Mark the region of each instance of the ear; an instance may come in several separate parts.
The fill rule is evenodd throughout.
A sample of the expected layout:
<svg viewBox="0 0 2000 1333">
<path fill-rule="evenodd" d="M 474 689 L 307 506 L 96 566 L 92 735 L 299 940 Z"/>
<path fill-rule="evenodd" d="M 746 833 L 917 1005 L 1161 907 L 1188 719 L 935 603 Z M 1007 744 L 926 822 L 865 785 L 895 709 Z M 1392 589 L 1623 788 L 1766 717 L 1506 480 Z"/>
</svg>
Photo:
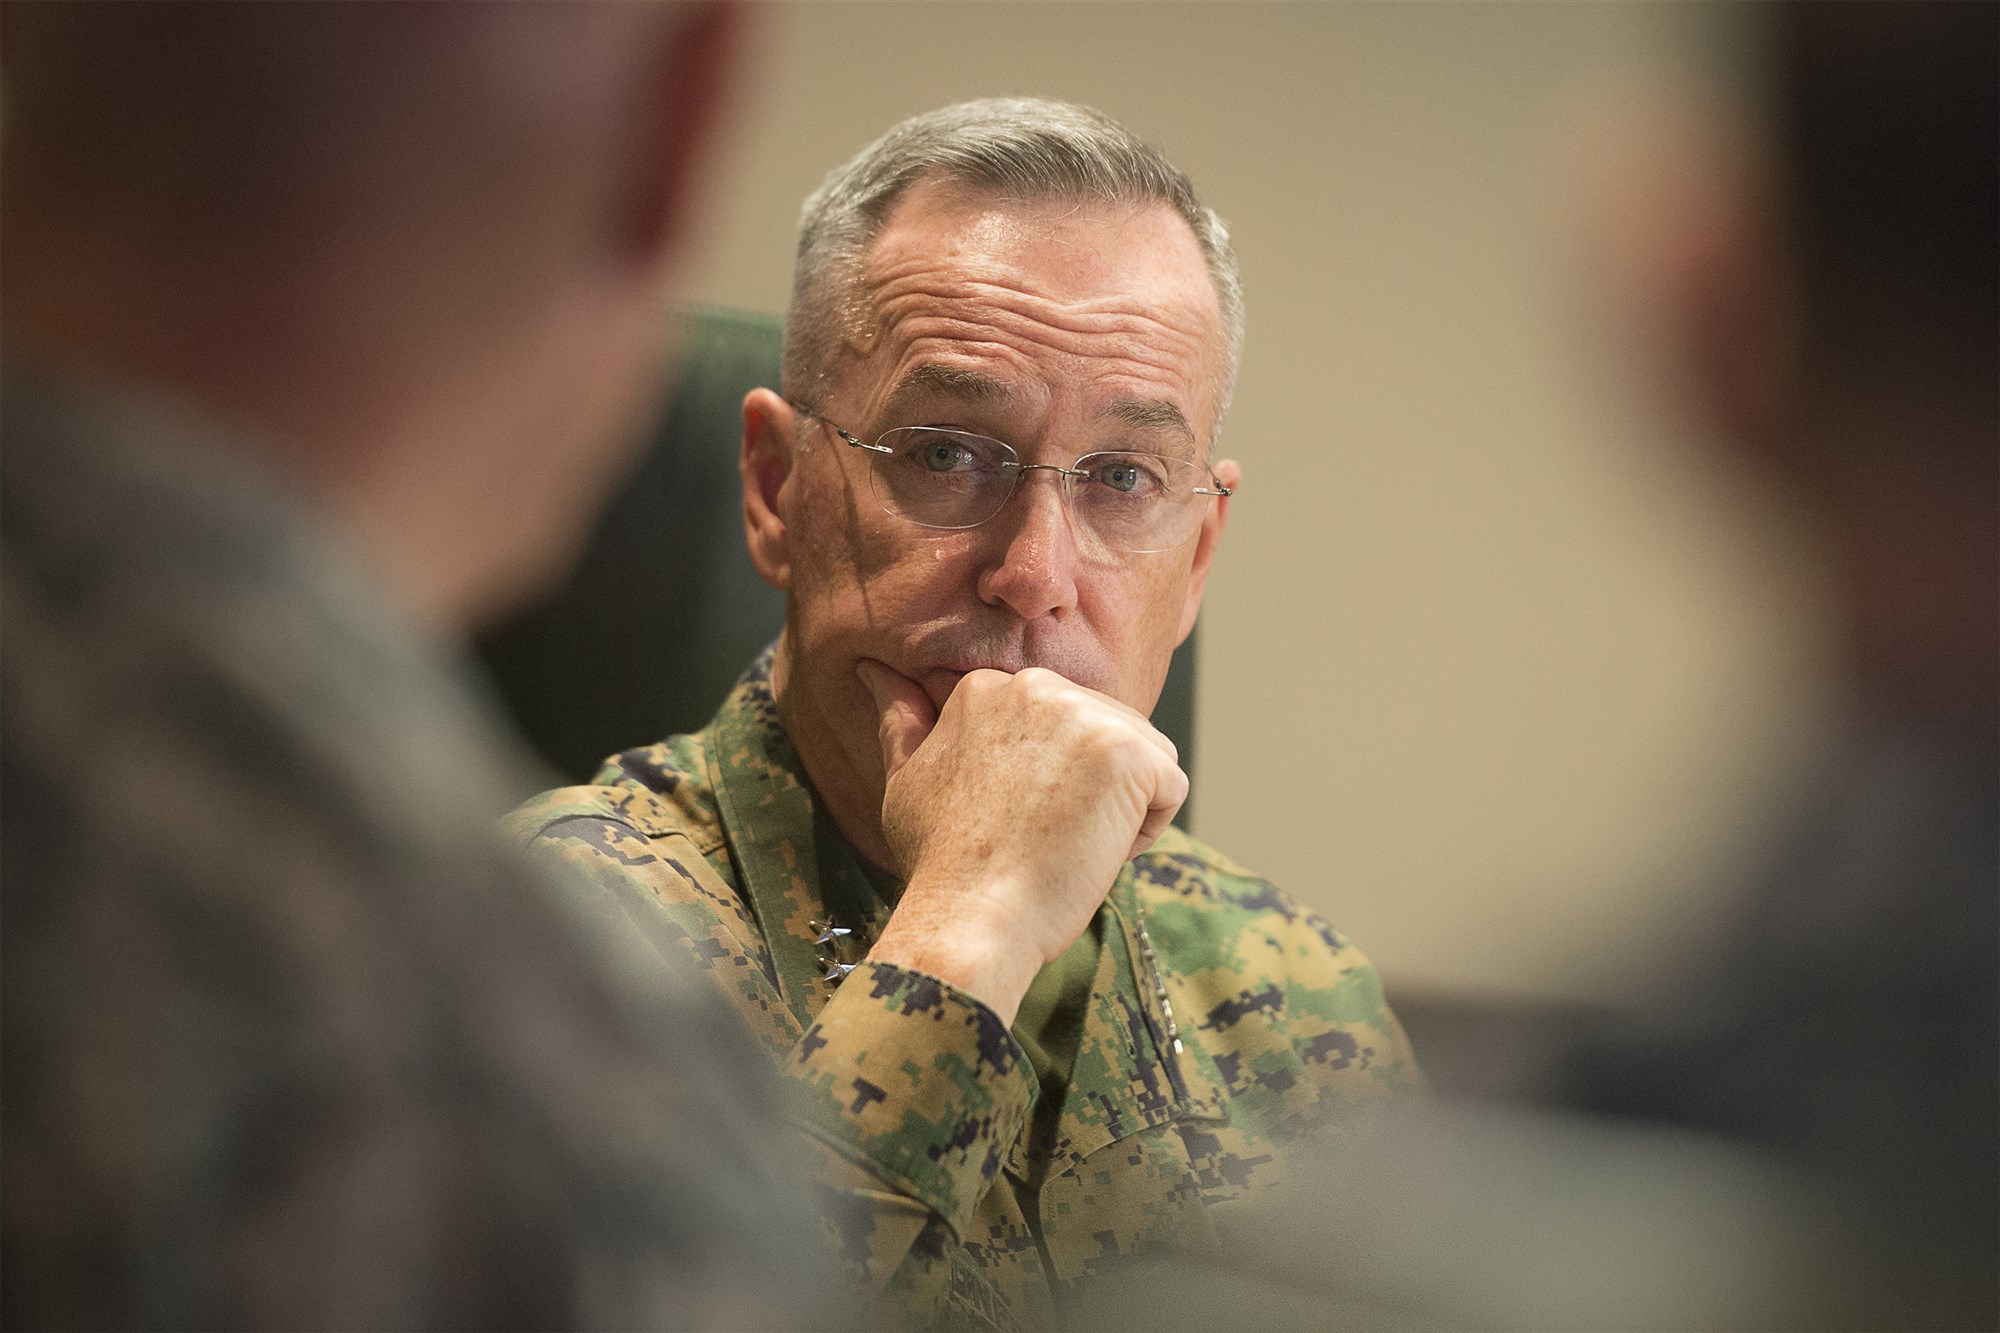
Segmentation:
<svg viewBox="0 0 2000 1333">
<path fill-rule="evenodd" d="M 1197 536 L 1186 596 L 1175 645 L 1186 640 L 1196 621 L 1212 561 L 1226 524 L 1231 498 L 1226 496 L 1215 498 Z M 1211 470 L 1224 487 L 1233 491 L 1241 485 L 1241 469 L 1234 460 L 1223 459 L 1215 463 Z"/>
<path fill-rule="evenodd" d="M 1656 299 L 1666 358 L 1664 371 L 1722 441 L 1764 463 L 1782 445 L 1784 412 L 1796 365 L 1795 327 L 1767 207 L 1750 180 L 1738 179 L 1733 198 L 1715 203 L 1706 232 L 1689 228 L 1687 248 L 1665 258 Z"/>
<path fill-rule="evenodd" d="M 746 538 L 751 561 L 762 577 L 775 588 L 788 590 L 792 560 L 786 511 L 786 489 L 795 471 L 796 412 L 781 396 L 766 387 L 751 390 L 743 402 L 743 439 L 739 464 L 743 485 Z"/>
<path fill-rule="evenodd" d="M 746 8 L 729 0 L 696 0 L 672 8 L 664 30 L 658 35 L 638 117 L 637 150 L 628 156 L 623 186 L 622 231 L 631 253 L 641 264 L 654 265 L 680 253 L 696 205 L 703 196 L 698 177 L 704 151 L 736 79 Z"/>
<path fill-rule="evenodd" d="M 1782 448 L 1798 357 L 1798 301 L 1790 257 L 1779 243 L 1773 177 L 1762 150 L 1716 108 L 1672 104 L 1629 109 L 1585 162 L 1585 253 L 1593 259 L 1597 284 L 1637 346 L 1641 373 L 1659 387 L 1665 400 L 1685 406 L 1709 438 L 1760 463 Z"/>
</svg>

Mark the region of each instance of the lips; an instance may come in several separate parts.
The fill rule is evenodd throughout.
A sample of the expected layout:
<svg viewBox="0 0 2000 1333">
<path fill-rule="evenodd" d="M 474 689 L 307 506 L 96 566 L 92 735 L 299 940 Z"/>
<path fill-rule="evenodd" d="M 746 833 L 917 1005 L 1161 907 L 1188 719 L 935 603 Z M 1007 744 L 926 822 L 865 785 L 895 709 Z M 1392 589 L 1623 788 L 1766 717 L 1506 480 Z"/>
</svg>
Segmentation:
<svg viewBox="0 0 2000 1333">
<path fill-rule="evenodd" d="M 943 665 L 917 668 L 911 676 L 928 694 L 935 705 L 941 708 L 965 675 L 977 670 L 996 670 L 1009 674 L 1019 671 L 1026 665 L 1011 655 L 983 660 L 960 659 Z"/>
<path fill-rule="evenodd" d="M 975 670 L 989 669 L 1014 674 L 1030 666 L 1044 667 L 1078 683 L 1091 684 L 1098 673 L 1090 669 L 1088 660 L 1068 645 L 1050 637 L 1022 642 L 1019 636 L 994 636 L 1000 640 L 984 643 L 959 638 L 955 643 L 940 637 L 908 646 L 904 666 L 894 668 L 921 686 L 940 709 L 963 677 Z"/>
<path fill-rule="evenodd" d="M 940 667 L 923 671 L 915 678 L 929 696 L 935 706 L 941 709 L 962 678 L 972 670 L 981 669 L 975 666 L 960 667 Z"/>
</svg>

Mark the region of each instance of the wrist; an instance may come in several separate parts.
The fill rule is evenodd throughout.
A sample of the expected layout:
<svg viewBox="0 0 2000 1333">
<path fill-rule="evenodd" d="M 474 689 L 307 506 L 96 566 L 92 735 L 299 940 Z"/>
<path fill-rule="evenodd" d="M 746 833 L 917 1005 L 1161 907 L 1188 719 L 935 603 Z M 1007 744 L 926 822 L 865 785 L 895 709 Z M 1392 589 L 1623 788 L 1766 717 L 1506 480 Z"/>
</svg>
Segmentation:
<svg viewBox="0 0 2000 1333">
<path fill-rule="evenodd" d="M 933 910 L 930 900 L 920 892 L 913 898 L 907 890 L 868 956 L 871 960 L 888 963 L 937 977 L 991 1008 L 1010 1027 L 1042 961 L 1017 933 L 983 919 L 963 900 L 945 910 Z"/>
</svg>

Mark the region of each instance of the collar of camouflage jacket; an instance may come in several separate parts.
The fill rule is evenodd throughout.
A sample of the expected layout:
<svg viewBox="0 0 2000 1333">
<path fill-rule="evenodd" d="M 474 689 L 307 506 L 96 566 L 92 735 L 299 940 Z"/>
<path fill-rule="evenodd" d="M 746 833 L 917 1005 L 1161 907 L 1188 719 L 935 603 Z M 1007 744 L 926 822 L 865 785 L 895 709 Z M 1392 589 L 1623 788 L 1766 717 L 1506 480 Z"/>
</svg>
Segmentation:
<svg viewBox="0 0 2000 1333">
<path fill-rule="evenodd" d="M 780 720 L 769 682 L 770 649 L 745 674 L 712 723 L 707 748 L 709 775 L 730 852 L 741 871 L 744 895 L 764 932 L 781 994 L 803 1030 L 831 995 L 813 923 L 828 919 L 811 788 Z M 1190 1053 L 1174 1049 L 1168 1020 L 1140 943 L 1141 913 L 1137 878 L 1130 864 L 1121 871 L 1100 911 L 1107 928 L 1069 1087 L 1040 1093 L 1065 1097 L 1060 1129 L 1045 1169 L 1053 1174 L 1108 1143 L 1177 1117 L 1222 1115 L 1223 1089 Z M 1039 1177 L 1025 1132 L 1013 1144 L 1004 1168 L 1018 1178 Z"/>
</svg>

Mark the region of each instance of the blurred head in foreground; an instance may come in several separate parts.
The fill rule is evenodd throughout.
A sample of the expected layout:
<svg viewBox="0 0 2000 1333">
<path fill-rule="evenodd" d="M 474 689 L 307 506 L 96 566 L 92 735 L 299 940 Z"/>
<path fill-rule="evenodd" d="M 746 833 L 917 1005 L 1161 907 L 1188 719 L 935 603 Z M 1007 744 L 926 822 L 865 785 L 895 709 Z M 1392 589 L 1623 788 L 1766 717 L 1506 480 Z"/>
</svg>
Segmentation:
<svg viewBox="0 0 2000 1333">
<path fill-rule="evenodd" d="M 2000 1310 L 2000 804 L 2000 9 L 1981 3 L 1791 5 L 1773 12 L 1765 153 L 1712 153 L 1655 175 L 1632 210 L 1623 282 L 1683 403 L 1766 477 L 1777 515 L 1801 527 L 1831 594 L 1839 668 L 1851 702 L 1844 731 L 1793 795 L 1716 967 L 1679 978 L 1639 1032 L 1594 1053 L 1581 1070 L 1585 1106 L 1722 1133 L 1769 1151 L 1849 1199 L 1876 1252 L 1901 1271 L 1874 1315 L 1902 1324 L 1992 1326 Z"/>
<path fill-rule="evenodd" d="M 556 567 L 612 475 L 654 377 L 666 289 L 678 263 L 722 70 L 715 57 L 726 25 L 703 5 L 176 5 L 10 3 L 4 14 L 5 157 L 0 174 L 0 226 L 7 250 L 0 294 L 10 352 L 152 390 L 228 427 L 272 458 L 371 559 L 389 587 L 419 615 L 456 622 L 508 601 Z"/>
<path fill-rule="evenodd" d="M 5 315 L 0 637 L 0 895 L 4 895 L 4 1233 L 0 1323 L 8 1327 L 801 1327 L 814 1264 L 795 1244 L 775 1101 L 727 1015 L 657 965 L 632 966 L 616 916 L 551 887 L 503 847 L 490 824 L 533 781 L 457 671 L 450 633 L 551 570 L 613 469 L 644 399 L 735 18 L 714 4 L 12 4 L 4 12 L 5 153 L 0 158 L 0 313 Z"/>
<path fill-rule="evenodd" d="M 1758 467 L 1814 544 L 1832 589 L 1846 677 L 1860 711 L 1874 719 L 1991 731 L 2000 717 L 2000 304 L 1999 15 L 1985 3 L 1793 5 L 1773 12 L 1767 92 L 1771 115 L 1758 152 L 1709 148 L 1628 182 L 1616 280 L 1650 332 L 1674 392 L 1714 435 Z"/>
</svg>

